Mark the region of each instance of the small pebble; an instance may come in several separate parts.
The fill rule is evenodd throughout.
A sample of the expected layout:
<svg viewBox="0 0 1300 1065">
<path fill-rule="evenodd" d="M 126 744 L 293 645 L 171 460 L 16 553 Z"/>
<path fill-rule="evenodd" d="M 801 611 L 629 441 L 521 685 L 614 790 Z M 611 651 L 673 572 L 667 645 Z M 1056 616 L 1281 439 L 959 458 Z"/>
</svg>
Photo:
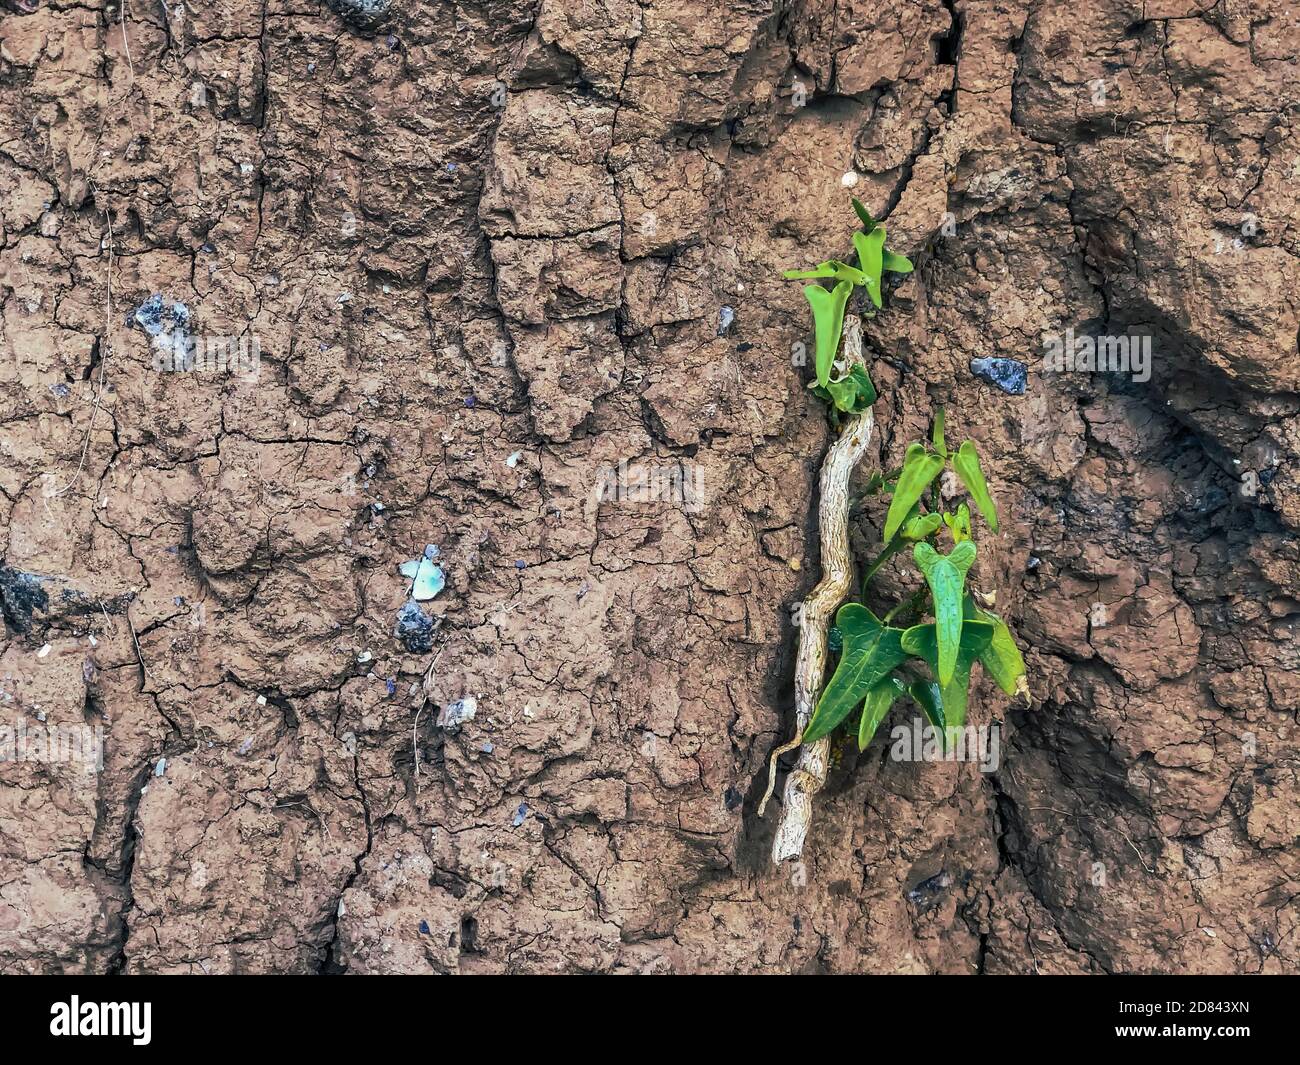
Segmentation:
<svg viewBox="0 0 1300 1065">
<path fill-rule="evenodd" d="M 167 764 L 167 759 L 164 756 L 157 761 L 154 771 L 154 777 L 162 777 L 165 772 Z"/>
<path fill-rule="evenodd" d="M 996 357 L 970 359 L 969 369 L 972 374 L 1010 395 L 1024 395 L 1027 385 L 1027 366 L 1013 359 Z"/>
<path fill-rule="evenodd" d="M 525 560 L 516 560 L 514 564 L 515 568 L 519 570 L 526 568 L 527 564 Z"/>
<path fill-rule="evenodd" d="M 464 402 L 465 407 L 470 408 L 474 408 L 476 400 L 474 396 L 470 395 L 470 396 L 465 397 Z"/>
<path fill-rule="evenodd" d="M 797 558 L 792 558 L 788 560 L 789 567 L 792 571 L 799 572 L 801 569 L 801 561 Z"/>
<path fill-rule="evenodd" d="M 729 306 L 723 306 L 720 311 L 717 332 L 717 336 L 725 336 L 728 332 L 735 319 L 734 309 Z"/>
<path fill-rule="evenodd" d="M 477 711 L 477 699 L 471 696 L 467 696 L 442 708 L 436 721 L 437 725 L 445 729 L 454 730 L 459 728 L 462 724 L 475 718 Z"/>
<path fill-rule="evenodd" d="M 517 809 L 512 820 L 512 826 L 516 828 L 523 824 L 529 813 L 529 806 L 525 803 L 521 803 Z"/>
</svg>

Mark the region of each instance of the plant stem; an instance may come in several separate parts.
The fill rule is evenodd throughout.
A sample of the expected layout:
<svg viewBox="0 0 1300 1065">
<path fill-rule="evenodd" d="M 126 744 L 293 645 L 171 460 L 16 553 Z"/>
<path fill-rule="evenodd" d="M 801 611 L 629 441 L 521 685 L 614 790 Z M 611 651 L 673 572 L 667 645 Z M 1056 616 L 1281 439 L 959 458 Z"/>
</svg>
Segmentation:
<svg viewBox="0 0 1300 1065">
<path fill-rule="evenodd" d="M 827 656 L 827 634 L 831 613 L 840 605 L 852 584 L 852 568 L 848 550 L 848 484 L 852 473 L 867 451 L 874 423 L 871 410 L 846 417 L 838 439 L 832 444 L 823 463 L 820 478 L 819 526 L 823 576 L 803 604 L 795 669 L 795 738 L 773 751 L 770 757 L 768 788 L 759 805 L 760 817 L 774 788 L 778 755 L 798 745 L 822 690 Z M 773 842 L 772 857 L 776 865 L 800 857 L 811 821 L 813 796 L 824 787 L 829 764 L 829 739 L 825 737 L 801 748 L 798 760 L 786 779 L 780 816 Z M 863 362 L 860 322 L 854 315 L 846 317 L 842 348 L 847 366 Z"/>
<path fill-rule="evenodd" d="M 885 562 L 905 546 L 900 537 L 896 537 L 876 558 L 869 566 L 862 580 L 864 591 L 867 585 L 875 574 Z"/>
<path fill-rule="evenodd" d="M 898 604 L 887 613 L 883 620 L 886 625 L 900 612 L 909 611 L 918 607 L 923 600 L 927 590 L 926 588 L 920 588 L 911 597 Z"/>
</svg>

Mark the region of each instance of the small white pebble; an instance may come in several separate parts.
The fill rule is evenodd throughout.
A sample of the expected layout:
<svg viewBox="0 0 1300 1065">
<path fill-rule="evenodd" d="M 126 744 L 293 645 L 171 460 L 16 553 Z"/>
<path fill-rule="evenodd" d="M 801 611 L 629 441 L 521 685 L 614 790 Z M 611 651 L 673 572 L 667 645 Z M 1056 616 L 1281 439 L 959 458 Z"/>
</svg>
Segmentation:
<svg viewBox="0 0 1300 1065">
<path fill-rule="evenodd" d="M 516 451 L 509 456 L 506 460 L 506 465 L 512 469 L 516 467 L 522 456 L 522 451 Z"/>
<path fill-rule="evenodd" d="M 37 656 L 39 658 L 44 658 L 51 652 L 51 645 L 47 643 L 38 651 Z"/>
<path fill-rule="evenodd" d="M 842 186 L 846 188 L 853 188 L 859 183 L 859 175 L 854 170 L 849 170 L 842 176 L 841 181 Z"/>
<path fill-rule="evenodd" d="M 266 696 L 260 695 L 256 699 L 258 706 L 265 706 L 267 702 Z"/>
</svg>

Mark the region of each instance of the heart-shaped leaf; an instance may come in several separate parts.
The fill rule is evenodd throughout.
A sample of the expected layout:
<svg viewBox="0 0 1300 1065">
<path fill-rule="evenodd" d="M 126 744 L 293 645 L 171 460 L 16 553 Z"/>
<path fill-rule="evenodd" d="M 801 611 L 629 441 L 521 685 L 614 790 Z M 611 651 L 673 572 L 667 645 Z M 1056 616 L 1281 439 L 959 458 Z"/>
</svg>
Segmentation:
<svg viewBox="0 0 1300 1065">
<path fill-rule="evenodd" d="M 1023 657 L 1006 622 L 997 614 L 977 607 L 969 595 L 965 599 L 965 618 L 985 621 L 993 625 L 993 636 L 988 646 L 980 656 L 981 663 L 989 674 L 1007 695 L 1028 694 L 1027 675 Z"/>
<path fill-rule="evenodd" d="M 908 688 L 908 694 L 920 707 L 932 726 L 946 736 L 941 690 L 936 682 L 925 680 L 915 680 Z"/>
<path fill-rule="evenodd" d="M 803 291 L 812 309 L 815 327 L 815 370 L 818 384 L 824 387 L 828 384 L 831 370 L 839 348 L 846 305 L 853 286 L 850 281 L 839 281 L 830 291 L 819 285 L 806 285 Z"/>
<path fill-rule="evenodd" d="M 935 513 L 921 515 L 918 510 L 915 516 L 910 518 L 905 522 L 901 532 L 901 539 L 914 543 L 924 540 L 938 529 L 942 521 L 941 516 Z"/>
<path fill-rule="evenodd" d="M 866 286 L 867 278 L 858 269 L 838 260 L 828 260 L 809 270 L 790 270 L 784 271 L 782 276 L 788 280 L 832 278 L 838 281 L 846 280 L 853 284 Z"/>
<path fill-rule="evenodd" d="M 987 622 L 970 620 L 964 624 L 952 675 L 948 683 L 940 683 L 940 695 L 944 730 L 949 737 L 964 725 L 968 700 L 968 693 L 971 669 L 992 640 L 994 626 Z M 904 650 L 925 660 L 938 675 L 939 649 L 936 624 L 930 623 L 912 627 L 904 632 L 901 643 Z"/>
<path fill-rule="evenodd" d="M 943 520 L 951 532 L 955 545 L 972 539 L 969 508 L 964 503 L 959 505 L 957 512 L 954 514 L 944 513 Z"/>
<path fill-rule="evenodd" d="M 858 738 L 859 751 L 865 750 L 895 701 L 907 695 L 907 687 L 897 676 L 891 675 L 869 691 L 865 700 L 859 725 Z"/>
<path fill-rule="evenodd" d="M 883 255 L 883 270 L 903 274 L 911 273 L 914 268 L 912 262 L 907 257 L 885 248 Z"/>
<path fill-rule="evenodd" d="M 995 534 L 999 528 L 995 506 L 987 486 L 973 441 L 966 440 L 953 457 L 953 467 L 992 530 Z"/>
<path fill-rule="evenodd" d="M 804 732 L 803 743 L 811 743 L 830 733 L 863 701 L 869 691 L 908 657 L 900 645 L 902 630 L 886 626 L 868 608 L 856 603 L 848 603 L 839 609 L 835 623 L 842 633 L 843 649 L 838 666 L 822 694 Z"/>
<path fill-rule="evenodd" d="M 941 555 L 928 543 L 918 543 L 913 550 L 914 558 L 930 587 L 937 630 L 937 677 L 942 688 L 951 682 L 956 663 L 963 625 L 963 605 L 965 577 L 977 554 L 975 544 L 969 540 L 956 545 L 948 556 Z"/>
<path fill-rule="evenodd" d="M 839 410 L 848 413 L 861 413 L 870 407 L 875 401 L 877 397 L 876 391 L 865 368 L 860 364 L 855 364 L 850 370 L 848 375 L 839 381 L 832 381 L 827 384 L 826 390 L 831 400 Z"/>
<path fill-rule="evenodd" d="M 883 252 L 886 230 L 885 226 L 878 226 L 869 233 L 853 233 L 853 240 L 858 256 L 860 269 L 867 279 L 865 285 L 874 307 L 882 307 L 881 288 L 881 278 L 883 267 Z"/>
<path fill-rule="evenodd" d="M 925 491 L 942 470 L 944 465 L 944 457 L 928 452 L 922 444 L 913 443 L 907 450 L 887 515 L 883 535 L 883 542 L 889 544 Z"/>
</svg>

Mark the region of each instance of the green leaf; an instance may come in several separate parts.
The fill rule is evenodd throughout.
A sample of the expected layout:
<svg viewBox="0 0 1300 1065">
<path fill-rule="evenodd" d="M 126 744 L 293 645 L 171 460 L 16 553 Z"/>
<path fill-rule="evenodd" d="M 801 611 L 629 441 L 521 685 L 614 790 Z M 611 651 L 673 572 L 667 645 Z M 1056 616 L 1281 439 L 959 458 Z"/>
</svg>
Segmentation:
<svg viewBox="0 0 1300 1065">
<path fill-rule="evenodd" d="M 830 381 L 826 387 L 826 392 L 837 408 L 845 413 L 860 413 L 868 409 L 875 401 L 877 397 L 876 391 L 864 366 L 855 363 L 846 377 L 838 381 Z"/>
<path fill-rule="evenodd" d="M 949 682 L 940 684 L 940 695 L 944 728 L 946 736 L 963 727 L 968 703 L 970 675 L 972 668 L 992 639 L 994 626 L 984 621 L 968 621 L 962 628 L 961 640 L 953 672 Z M 939 653 L 936 624 L 929 623 L 911 628 L 905 631 L 901 640 L 902 647 L 908 652 L 924 659 L 938 673 Z"/>
<path fill-rule="evenodd" d="M 876 223 L 867 209 L 856 197 L 852 197 L 851 200 L 854 211 L 863 225 L 866 232 L 869 233 L 876 227 Z"/>
<path fill-rule="evenodd" d="M 946 740 L 945 721 L 941 691 L 937 683 L 927 680 L 916 680 L 908 688 L 908 694 L 920 707 L 932 726 L 940 731 Z"/>
<path fill-rule="evenodd" d="M 915 267 L 907 257 L 885 248 L 883 255 L 883 270 L 903 274 L 911 273 Z"/>
<path fill-rule="evenodd" d="M 975 544 L 969 540 L 955 546 L 948 556 L 941 555 L 928 543 L 918 543 L 914 549 L 914 558 L 930 587 L 937 630 L 937 676 L 942 688 L 951 682 L 956 664 L 963 626 L 963 602 L 965 577 L 977 554 Z"/>
<path fill-rule="evenodd" d="M 864 703 L 858 731 L 858 746 L 860 751 L 866 749 L 878 728 L 897 699 L 904 697 L 908 693 L 905 684 L 896 676 L 891 675 L 868 692 Z"/>
<path fill-rule="evenodd" d="M 1022 693 L 1028 696 L 1027 674 L 1023 657 L 1006 622 L 997 614 L 977 608 L 976 613 L 980 620 L 989 622 L 993 627 L 992 639 L 980 657 L 981 663 L 989 674 L 1006 694 L 1012 696 Z"/>
<path fill-rule="evenodd" d="M 782 276 L 788 280 L 829 278 L 833 278 L 838 281 L 848 281 L 852 284 L 866 285 L 867 279 L 859 270 L 839 260 L 828 260 L 809 270 L 790 270 L 784 271 Z"/>
<path fill-rule="evenodd" d="M 886 519 L 883 541 L 888 544 L 932 481 L 937 477 L 944 467 L 944 457 L 926 451 L 923 445 L 914 443 L 908 447 Z"/>
<path fill-rule="evenodd" d="M 956 514 L 945 513 L 942 519 L 951 532 L 955 544 L 972 540 L 970 514 L 969 509 L 964 503 L 959 505 Z"/>
<path fill-rule="evenodd" d="M 792 269 L 783 271 L 782 275 L 784 279 L 792 280 L 835 277 L 835 261 L 826 261 L 811 269 L 806 270 Z"/>
<path fill-rule="evenodd" d="M 858 255 L 860 269 L 866 278 L 865 286 L 873 304 L 878 308 L 882 307 L 881 288 L 881 278 L 883 266 L 883 248 L 887 229 L 883 226 L 878 226 L 866 234 L 859 232 L 853 234 L 853 242 Z"/>
<path fill-rule="evenodd" d="M 941 525 L 941 515 L 934 513 L 921 515 L 918 509 L 914 508 L 915 516 L 910 518 L 904 523 L 901 533 L 901 538 L 906 541 L 915 543 L 924 540 L 934 532 Z"/>
<path fill-rule="evenodd" d="M 945 412 L 941 407 L 935 416 L 932 430 L 932 443 L 935 451 L 940 455 L 947 456 L 947 450 L 945 444 Z"/>
<path fill-rule="evenodd" d="M 973 441 L 966 440 L 953 457 L 953 467 L 992 530 L 995 534 L 999 528 L 994 502 L 988 490 Z"/>
<path fill-rule="evenodd" d="M 853 286 L 849 281 L 839 281 L 832 291 L 818 285 L 806 285 L 803 291 L 812 309 L 815 327 L 815 368 L 818 384 L 824 387 L 829 383 L 830 372 L 838 351 L 846 305 Z"/>
<path fill-rule="evenodd" d="M 835 623 L 841 631 L 844 644 L 843 652 L 834 674 L 822 694 L 804 732 L 802 743 L 808 744 L 830 733 L 863 701 L 867 693 L 907 658 L 900 645 L 902 630 L 886 626 L 863 605 L 849 602 L 839 609 Z"/>
</svg>

